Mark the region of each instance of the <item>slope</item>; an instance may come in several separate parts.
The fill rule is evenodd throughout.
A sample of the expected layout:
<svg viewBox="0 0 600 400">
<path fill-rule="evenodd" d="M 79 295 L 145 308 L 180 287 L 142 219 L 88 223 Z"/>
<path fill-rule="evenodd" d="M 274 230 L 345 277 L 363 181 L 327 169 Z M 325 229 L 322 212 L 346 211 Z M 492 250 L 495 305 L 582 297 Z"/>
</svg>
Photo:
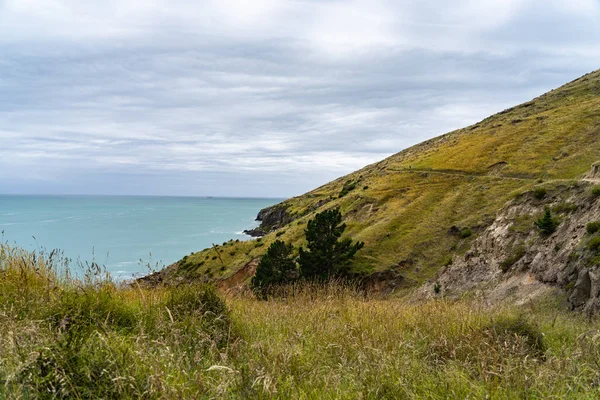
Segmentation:
<svg viewBox="0 0 600 400">
<path fill-rule="evenodd" d="M 224 280 L 235 275 L 240 281 L 239 270 L 262 255 L 269 244 L 277 238 L 300 246 L 307 221 L 317 212 L 340 206 L 348 225 L 347 234 L 356 240 L 365 241 L 365 246 L 353 264 L 355 273 L 389 281 L 391 287 L 409 287 L 431 278 L 443 266 L 451 262 L 453 256 L 464 253 L 477 235 L 493 222 L 495 216 L 506 202 L 544 182 L 581 179 L 593 163 L 600 159 L 600 71 L 596 71 L 526 103 L 494 115 L 472 126 L 429 140 L 295 198 L 260 212 L 264 237 L 249 242 L 231 242 L 189 255 L 157 276 L 158 280 L 176 276 L 185 279 Z"/>
</svg>

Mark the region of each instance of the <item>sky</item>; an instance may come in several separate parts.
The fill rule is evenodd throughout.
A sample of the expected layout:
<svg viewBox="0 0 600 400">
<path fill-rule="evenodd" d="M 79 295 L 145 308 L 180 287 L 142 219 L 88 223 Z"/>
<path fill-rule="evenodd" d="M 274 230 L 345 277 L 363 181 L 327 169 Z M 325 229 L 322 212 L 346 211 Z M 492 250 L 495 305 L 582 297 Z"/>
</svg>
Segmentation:
<svg viewBox="0 0 600 400">
<path fill-rule="evenodd" d="M 600 0 L 345 0 L 168 0 L 0 0 L 0 194 L 98 194 L 284 197 L 295 196 L 422 141 L 478 121 L 494 113 L 523 102 L 600 67 Z"/>
</svg>

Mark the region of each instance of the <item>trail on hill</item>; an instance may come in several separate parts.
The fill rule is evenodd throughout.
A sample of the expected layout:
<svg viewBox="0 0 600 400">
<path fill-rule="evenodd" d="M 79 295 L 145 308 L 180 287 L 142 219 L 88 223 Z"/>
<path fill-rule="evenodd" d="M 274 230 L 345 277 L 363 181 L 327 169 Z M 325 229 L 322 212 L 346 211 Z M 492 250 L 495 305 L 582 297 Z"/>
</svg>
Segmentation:
<svg viewBox="0 0 600 400">
<path fill-rule="evenodd" d="M 421 173 L 456 176 L 477 177 L 488 177 L 504 179 L 508 179 L 522 181 L 533 181 L 539 178 L 534 177 L 518 176 L 513 176 L 491 172 L 478 172 L 461 170 L 441 169 L 417 168 L 403 168 L 387 167 L 386 170 L 391 172 L 402 173 Z"/>
</svg>

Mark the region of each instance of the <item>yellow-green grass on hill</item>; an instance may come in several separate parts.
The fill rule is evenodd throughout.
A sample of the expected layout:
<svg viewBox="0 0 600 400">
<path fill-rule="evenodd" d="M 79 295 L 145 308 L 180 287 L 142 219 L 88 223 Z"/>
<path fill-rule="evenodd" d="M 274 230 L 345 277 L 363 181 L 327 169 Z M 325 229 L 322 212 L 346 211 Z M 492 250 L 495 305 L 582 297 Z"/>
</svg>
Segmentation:
<svg viewBox="0 0 600 400">
<path fill-rule="evenodd" d="M 298 246 L 303 245 L 303 231 L 308 220 L 317 212 L 340 206 L 348 226 L 347 233 L 355 240 L 364 241 L 365 245 L 352 266 L 355 272 L 366 274 L 396 268 L 406 279 L 408 285 L 428 280 L 454 253 L 468 250 L 470 239 L 450 234 L 452 226 L 462 229 L 468 228 L 475 234 L 488 224 L 503 205 L 517 194 L 529 190 L 543 181 L 581 178 L 600 157 L 600 72 L 594 72 L 531 101 L 488 118 L 477 124 L 422 143 L 298 197 L 280 203 L 296 219 L 289 224 L 257 241 L 246 243 L 230 243 L 224 248 L 219 248 L 222 258 L 217 259 L 215 249 L 207 249 L 186 258 L 186 267 L 179 270 L 181 275 L 194 279 L 226 278 L 252 260 L 260 257 L 274 239 L 281 239 Z M 345 185 L 354 189 L 344 191 Z"/>
<path fill-rule="evenodd" d="M 399 300 L 382 300 L 338 283 L 303 285 L 281 288 L 280 298 L 265 302 L 243 295 L 222 300 L 210 288 L 200 285 L 144 289 L 137 286 L 117 286 L 92 272 L 87 282 L 69 281 L 54 273 L 56 261 L 2 245 L 0 251 L 0 398 L 29 398 L 262 399 L 413 399 L 482 398 L 505 399 L 594 399 L 600 397 L 600 338 L 597 320 L 587 320 L 562 308 L 562 302 L 555 300 L 518 309 L 508 308 L 485 309 L 469 302 L 434 301 L 411 306 Z"/>
</svg>

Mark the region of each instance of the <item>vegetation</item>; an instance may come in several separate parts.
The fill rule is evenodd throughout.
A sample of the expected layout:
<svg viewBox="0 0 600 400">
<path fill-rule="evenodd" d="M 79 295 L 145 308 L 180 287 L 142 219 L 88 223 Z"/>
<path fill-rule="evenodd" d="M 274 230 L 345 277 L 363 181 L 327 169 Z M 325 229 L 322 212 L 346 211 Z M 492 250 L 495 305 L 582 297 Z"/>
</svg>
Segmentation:
<svg viewBox="0 0 600 400">
<path fill-rule="evenodd" d="M 591 222 L 587 224 L 586 228 L 588 233 L 590 234 L 594 234 L 600 231 L 600 221 L 594 221 L 596 222 Z"/>
<path fill-rule="evenodd" d="M 515 249 L 513 249 L 512 254 L 507 258 L 500 264 L 500 269 L 505 273 L 509 271 L 511 267 L 515 264 L 520 260 L 521 260 L 526 253 L 526 249 L 525 245 L 521 243 L 521 244 L 517 245 Z"/>
<path fill-rule="evenodd" d="M 193 399 L 204 398 L 311 399 L 484 398 L 503 399 L 526 398 L 598 398 L 600 343 L 596 322 L 562 309 L 560 303 L 547 301 L 514 308 L 483 309 L 478 302 L 451 302 L 441 299 L 413 306 L 399 299 L 381 300 L 338 282 L 297 284 L 276 288 L 282 293 L 269 303 L 244 295 L 222 299 L 212 288 L 203 285 L 149 288 L 117 285 L 94 270 L 82 282 L 61 278 L 58 262 L 48 255 L 27 253 L 2 244 L 0 254 L 0 398 L 100 398 Z"/>
<path fill-rule="evenodd" d="M 357 182 L 351 181 L 347 181 L 342 188 L 342 189 L 339 194 L 338 197 L 341 198 L 345 196 L 356 188 L 357 184 Z"/>
<path fill-rule="evenodd" d="M 550 235 L 555 232 L 559 224 L 557 220 L 553 218 L 550 209 L 546 209 L 544 215 L 535 222 L 536 227 L 545 235 Z"/>
<path fill-rule="evenodd" d="M 600 237 L 595 237 L 591 239 L 588 244 L 588 250 L 592 251 L 596 253 L 600 253 Z"/>
<path fill-rule="evenodd" d="M 294 258 L 292 257 L 293 249 L 293 245 L 288 245 L 281 241 L 277 240 L 271 244 L 265 255 L 262 258 L 257 267 L 256 272 L 251 281 L 251 287 L 257 293 L 263 293 L 273 285 L 289 282 L 297 277 L 297 267 Z"/>
<path fill-rule="evenodd" d="M 534 191 L 534 197 L 539 200 L 541 200 L 546 197 L 547 193 L 547 190 L 543 188 L 536 188 Z"/>
<path fill-rule="evenodd" d="M 464 228 L 461 232 L 461 236 L 463 239 L 471 237 L 473 234 L 472 230 L 469 228 Z"/>
<path fill-rule="evenodd" d="M 315 279 L 325 280 L 335 277 L 343 276 L 348 273 L 347 268 L 357 252 L 365 245 L 361 242 L 353 243 L 350 238 L 340 239 L 347 226 L 342 221 L 342 215 L 339 209 L 333 209 L 316 214 L 314 219 L 308 222 L 308 226 L 305 232 L 307 243 L 307 250 L 301 247 L 299 251 L 298 263 L 302 277 L 310 280 Z"/>
<path fill-rule="evenodd" d="M 367 274 L 388 270 L 406 260 L 411 260 L 401 272 L 407 281 L 417 285 L 433 278 L 444 263 L 449 249 L 456 245 L 456 254 L 465 253 L 470 245 L 469 241 L 457 241 L 457 236 L 448 233 L 449 227 L 472 227 L 475 234 L 490 223 L 501 208 L 520 194 L 532 193 L 542 178 L 547 195 L 540 202 L 558 196 L 553 186 L 566 180 L 578 180 L 588 172 L 600 153 L 600 70 L 526 103 L 494 115 L 472 126 L 452 132 L 410 148 L 379 162 L 282 203 L 293 222 L 285 226 L 285 233 L 278 237 L 274 231 L 263 238 L 266 247 L 255 247 L 253 242 L 235 243 L 236 255 L 222 254 L 225 270 L 216 277 L 227 278 L 253 260 L 261 257 L 272 242 L 279 239 L 298 248 L 303 245 L 305 229 L 309 220 L 326 209 L 339 208 L 347 225 L 346 236 L 366 244 L 349 266 L 350 271 Z M 204 256 L 214 251 L 209 249 L 191 256 L 186 260 L 195 267 L 181 273 L 193 277 L 203 278 L 206 267 L 218 270 L 221 266 L 220 260 L 208 260 L 204 266 L 198 266 Z M 348 182 L 356 182 L 362 190 L 343 191 Z M 532 229 L 535 219 L 530 219 L 526 224 L 527 233 Z"/>
</svg>

